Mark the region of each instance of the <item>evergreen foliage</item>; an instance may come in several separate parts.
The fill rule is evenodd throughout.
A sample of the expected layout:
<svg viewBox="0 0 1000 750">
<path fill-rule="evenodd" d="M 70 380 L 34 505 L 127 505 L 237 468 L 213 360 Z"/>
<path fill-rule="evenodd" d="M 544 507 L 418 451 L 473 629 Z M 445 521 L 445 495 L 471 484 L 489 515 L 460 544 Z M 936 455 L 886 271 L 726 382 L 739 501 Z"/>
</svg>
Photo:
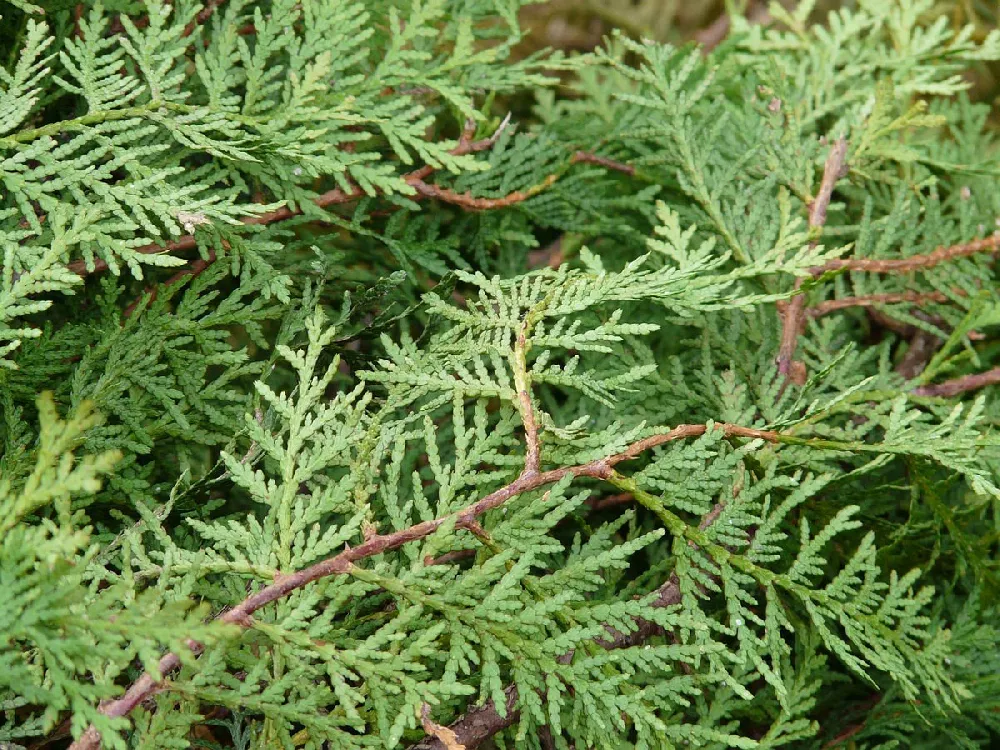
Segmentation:
<svg viewBox="0 0 1000 750">
<path fill-rule="evenodd" d="M 998 741 L 1000 446 L 991 428 L 1000 417 L 995 256 L 1000 247 L 1000 155 L 989 106 L 972 97 L 969 80 L 1000 58 L 1000 31 L 954 24 L 927 0 L 860 0 L 823 16 L 806 0 L 791 11 L 773 3 L 768 21 L 734 12 L 728 37 L 713 50 L 614 33 L 588 53 L 526 52 L 523 0 L 162 0 L 34 4 L 17 0 L 0 8 L 0 745 L 132 748 L 618 748 L 986 748 Z"/>
</svg>

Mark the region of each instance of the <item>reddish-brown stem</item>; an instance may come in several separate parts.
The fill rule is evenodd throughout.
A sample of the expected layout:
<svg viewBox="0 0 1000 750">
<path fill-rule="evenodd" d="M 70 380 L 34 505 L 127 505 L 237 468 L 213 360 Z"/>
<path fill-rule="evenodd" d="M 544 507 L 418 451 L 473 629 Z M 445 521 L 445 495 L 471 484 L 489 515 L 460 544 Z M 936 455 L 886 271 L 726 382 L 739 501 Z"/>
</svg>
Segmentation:
<svg viewBox="0 0 1000 750">
<path fill-rule="evenodd" d="M 206 0 L 203 9 L 199 11 L 194 20 L 188 23 L 182 34 L 183 37 L 190 36 L 198 25 L 207 22 L 214 12 L 225 0 Z"/>
<path fill-rule="evenodd" d="M 920 386 L 911 391 L 914 396 L 937 397 L 948 397 L 995 384 L 1000 382 L 1000 366 L 984 372 L 952 379 L 939 384 Z"/>
<path fill-rule="evenodd" d="M 847 140 L 841 136 L 834 144 L 825 163 L 819 191 L 809 208 L 809 228 L 814 229 L 820 229 L 825 225 L 827 212 L 834 188 L 841 177 L 846 175 Z"/>
<path fill-rule="evenodd" d="M 541 185 L 497 199 L 480 199 L 458 194 L 454 191 L 427 184 L 423 181 L 437 169 L 432 166 L 426 165 L 406 174 L 403 180 L 414 192 L 411 198 L 419 200 L 425 197 L 436 197 L 443 201 L 480 210 L 488 208 L 499 208 L 519 202 L 542 190 L 556 180 L 556 176 L 552 175 Z M 353 202 L 369 195 L 355 183 L 351 182 L 347 189 L 337 187 L 316 197 L 313 202 L 317 207 L 322 208 Z M 194 234 L 187 234 L 162 244 L 152 243 L 135 248 L 133 252 L 146 255 L 165 254 L 190 250 L 198 246 Z M 506 118 L 491 137 L 472 142 L 470 126 L 468 122 L 456 148 L 451 151 L 452 155 L 465 155 L 485 150 L 493 146 L 508 122 Z M 241 223 L 248 225 L 266 225 L 302 215 L 302 209 L 285 206 L 272 211 L 245 217 Z M 96 257 L 91 270 L 83 259 L 68 263 L 68 269 L 81 276 L 109 269 L 108 262 Z"/>
<path fill-rule="evenodd" d="M 903 292 L 901 293 L 886 293 L 844 298 L 824 301 L 806 309 L 805 312 L 809 317 L 816 318 L 844 309 L 855 307 L 868 308 L 878 306 L 908 302 L 918 304 L 929 302 L 943 303 L 948 301 L 948 296 L 941 292 Z"/>
<path fill-rule="evenodd" d="M 790 381 L 803 381 L 802 367 L 794 359 L 800 332 L 803 323 L 805 304 L 804 295 L 799 291 L 802 284 L 800 280 L 795 283 L 797 293 L 787 305 L 782 316 L 782 332 L 776 364 L 779 374 L 783 377 L 782 388 Z M 818 232 L 825 225 L 828 207 L 837 181 L 846 173 L 847 140 L 841 136 L 833 145 L 824 166 L 824 170 L 819 189 L 816 196 L 809 206 L 809 216 L 808 221 L 810 229 Z M 818 244 L 813 240 L 812 247 Z"/>
<path fill-rule="evenodd" d="M 456 205 L 471 211 L 493 210 L 508 207 L 524 201 L 540 193 L 557 181 L 559 174 L 550 174 L 540 183 L 523 190 L 517 190 L 498 198 L 485 198 L 475 197 L 468 193 L 459 193 L 451 189 L 432 184 L 426 183 L 421 180 L 408 180 L 409 184 L 416 189 L 417 193 L 422 197 L 433 198 Z"/>
<path fill-rule="evenodd" d="M 840 746 L 861 731 L 865 727 L 867 719 L 848 726 L 835 737 L 823 745 L 823 750 Z M 880 693 L 875 693 L 866 700 L 859 706 L 859 710 L 866 713 L 875 708 L 880 702 L 882 697 Z"/>
<path fill-rule="evenodd" d="M 456 527 L 471 527 L 479 516 L 502 505 L 512 498 L 558 481 L 567 476 L 601 478 L 609 478 L 616 464 L 629 460 L 654 447 L 679 439 L 699 436 L 707 432 L 708 426 L 703 424 L 679 425 L 666 432 L 635 442 L 623 451 L 588 463 L 544 471 L 524 472 L 512 482 L 459 511 L 388 534 L 375 534 L 357 546 L 296 572 L 278 577 L 274 582 L 248 597 L 217 619 L 222 622 L 246 628 L 252 625 L 252 615 L 263 606 L 282 598 L 310 583 L 329 576 L 349 574 L 356 562 L 399 548 L 408 543 L 426 538 L 447 522 L 454 521 Z M 160 689 L 163 676 L 177 668 L 181 662 L 177 653 L 168 653 L 159 661 L 157 677 L 145 672 L 119 699 L 106 702 L 99 710 L 107 717 L 125 716 L 144 700 Z M 775 442 L 780 438 L 779 433 L 720 422 L 714 426 L 728 436 L 757 438 Z M 100 736 L 92 724 L 71 746 L 71 750 L 93 750 L 100 746 Z M 192 641 L 187 645 L 198 654 L 203 647 Z"/>
<path fill-rule="evenodd" d="M 947 295 L 940 292 L 904 292 L 880 294 L 826 301 L 806 310 L 803 295 L 799 294 L 785 307 L 781 342 L 777 362 L 779 371 L 784 375 L 794 374 L 794 354 L 804 315 L 818 317 L 833 311 L 855 306 L 868 307 L 903 302 L 947 302 Z M 929 253 L 900 259 L 873 259 L 853 258 L 832 260 L 809 270 L 812 276 L 817 277 L 827 272 L 909 273 L 927 269 L 960 258 L 1000 249 L 1000 231 L 988 237 L 966 243 L 940 247 Z M 919 374 L 939 344 L 939 339 L 924 331 L 919 331 L 913 335 L 906 357 L 896 369 L 909 380 Z M 814 221 L 815 207 L 810 213 L 810 224 Z M 985 373 L 971 378 L 985 378 Z M 959 387 L 957 383 L 952 383 L 949 388 Z M 968 390 L 982 385 L 972 385 Z M 885 316 L 880 317 L 886 323 Z"/>
<path fill-rule="evenodd" d="M 338 188 L 332 189 L 316 197 L 313 202 L 319 209 L 354 201 L 368 195 L 361 187 L 352 182 L 348 189 Z M 193 234 L 188 234 L 163 244 L 153 243 L 133 249 L 141 254 L 163 254 L 186 251 L 197 247 L 197 242 Z M 457 146 L 451 151 L 452 155 L 460 156 L 485 150 L 491 147 L 506 124 L 506 119 L 497 131 L 489 138 L 472 141 L 470 135 L 470 124 L 467 123 Z M 302 211 L 284 206 L 272 211 L 242 218 L 242 223 L 248 225 L 266 225 L 301 215 Z M 407 174 L 404 179 L 408 184 L 412 181 L 420 181 L 434 172 L 434 167 L 426 165 Z M 82 259 L 68 264 L 70 270 L 82 276 L 90 272 Z M 108 269 L 108 264 L 100 259 L 95 259 L 93 273 Z"/>
<path fill-rule="evenodd" d="M 988 237 L 962 244 L 940 247 L 928 254 L 912 256 L 908 258 L 879 260 L 858 258 L 838 259 L 831 260 L 820 266 L 814 268 L 810 271 L 815 275 L 833 271 L 851 271 L 881 273 L 905 273 L 932 268 L 937 265 L 963 257 L 968 257 L 986 251 L 994 251 L 1000 248 L 1000 231 Z"/>
<path fill-rule="evenodd" d="M 909 337 L 909 343 L 905 354 L 894 369 L 899 374 L 906 380 L 911 380 L 917 377 L 925 368 L 942 344 L 941 339 L 926 330 L 918 329 Z"/>
<path fill-rule="evenodd" d="M 621 462 L 632 459 L 653 448 L 675 440 L 696 437 L 704 434 L 707 430 L 707 426 L 700 424 L 687 424 L 676 426 L 667 432 L 655 435 L 633 443 L 623 451 L 600 461 L 587 465 L 591 466 L 601 463 L 606 464 L 609 468 Z M 726 436 L 760 439 L 770 442 L 777 442 L 781 435 L 774 431 L 763 430 L 726 423 L 720 423 L 715 426 L 722 430 Z"/>
<path fill-rule="evenodd" d="M 82 38 L 82 34 L 80 26 L 80 22 L 82 18 L 84 9 L 83 3 L 77 3 L 74 8 L 73 15 L 74 26 L 73 33 L 73 37 L 78 38 Z"/>
<path fill-rule="evenodd" d="M 584 151 L 576 151 L 571 159 L 571 163 L 592 163 L 614 171 L 618 171 L 631 176 L 635 174 L 635 167 L 631 165 L 614 160 L 610 158 Z"/>
<path fill-rule="evenodd" d="M 805 308 L 805 295 L 799 291 L 802 284 L 801 280 L 796 280 L 795 289 L 797 293 L 785 307 L 782 313 L 782 329 L 777 360 L 777 368 L 785 383 L 790 381 L 800 385 L 804 382 L 804 368 L 794 358 L 803 322 L 803 312 Z"/>
<path fill-rule="evenodd" d="M 185 268 L 177 272 L 161 284 L 148 289 L 144 294 L 129 304 L 123 311 L 123 317 L 129 317 L 135 309 L 143 300 L 143 296 L 148 295 L 147 305 L 156 300 L 159 287 L 167 288 L 188 277 L 196 277 L 205 271 L 216 259 L 216 254 L 214 250 L 210 250 L 207 259 L 200 258 L 192 262 Z"/>
</svg>

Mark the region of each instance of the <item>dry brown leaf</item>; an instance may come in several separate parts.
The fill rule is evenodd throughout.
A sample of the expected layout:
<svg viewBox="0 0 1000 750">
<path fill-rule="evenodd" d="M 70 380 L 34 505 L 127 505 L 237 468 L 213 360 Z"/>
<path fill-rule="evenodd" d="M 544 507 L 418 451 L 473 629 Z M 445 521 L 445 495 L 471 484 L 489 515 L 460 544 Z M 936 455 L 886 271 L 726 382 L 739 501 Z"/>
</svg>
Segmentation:
<svg viewBox="0 0 1000 750">
<path fill-rule="evenodd" d="M 459 742 L 458 738 L 455 732 L 448 727 L 435 723 L 430 717 L 430 705 L 423 702 L 421 710 L 421 720 L 424 731 L 429 735 L 433 736 L 442 742 L 447 750 L 466 750 L 465 746 Z"/>
</svg>

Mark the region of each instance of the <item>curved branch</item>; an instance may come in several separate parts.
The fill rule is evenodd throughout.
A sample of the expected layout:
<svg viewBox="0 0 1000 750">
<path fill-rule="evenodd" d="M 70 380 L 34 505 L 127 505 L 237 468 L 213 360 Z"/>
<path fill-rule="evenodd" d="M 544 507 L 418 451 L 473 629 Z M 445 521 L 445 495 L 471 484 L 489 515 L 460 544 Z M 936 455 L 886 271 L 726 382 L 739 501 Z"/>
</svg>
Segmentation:
<svg viewBox="0 0 1000 750">
<path fill-rule="evenodd" d="M 526 200 L 542 192 L 558 180 L 559 174 L 551 174 L 539 183 L 524 190 L 517 190 L 498 198 L 473 197 L 469 192 L 459 193 L 454 190 L 417 180 L 408 181 L 411 186 L 415 188 L 418 194 L 423 197 L 433 198 L 474 211 L 489 210 L 508 207 Z"/>
<path fill-rule="evenodd" d="M 567 476 L 601 478 L 609 478 L 615 465 L 631 459 L 652 448 L 679 439 L 700 436 L 709 429 L 705 424 L 679 425 L 666 432 L 635 442 L 623 451 L 591 462 L 542 472 L 526 470 L 514 481 L 461 510 L 390 534 L 376 534 L 356 547 L 349 547 L 339 554 L 291 574 L 280 576 L 275 581 L 219 616 L 218 621 L 246 628 L 251 626 L 253 613 L 268 604 L 282 598 L 314 581 L 330 576 L 348 574 L 357 562 L 398 548 L 410 542 L 426 538 L 447 522 L 454 521 L 456 526 L 468 526 L 487 511 L 497 508 L 516 496 L 556 482 Z M 180 666 L 180 657 L 172 652 L 162 657 L 158 665 L 158 677 L 146 672 L 118 699 L 107 702 L 98 710 L 107 717 L 124 717 L 144 700 L 162 689 L 162 677 Z M 751 428 L 725 423 L 713 425 L 727 436 L 761 439 L 771 442 L 781 442 L 782 435 L 776 432 Z M 69 750 L 96 750 L 101 744 L 100 733 L 91 725 L 71 746 Z M 194 641 L 188 641 L 188 646 L 196 655 L 205 647 Z"/>
<path fill-rule="evenodd" d="M 456 157 L 486 150 L 492 147 L 504 129 L 508 126 L 510 119 L 509 114 L 490 137 L 475 141 L 471 140 L 475 129 L 475 122 L 466 121 L 465 127 L 457 145 L 450 153 Z M 315 206 L 322 208 L 352 202 L 368 195 L 357 183 L 351 182 L 348 189 L 336 188 L 328 191 L 312 199 Z M 133 249 L 137 253 L 150 255 L 171 253 L 193 249 L 198 245 L 194 234 L 187 234 L 163 244 L 152 243 Z M 284 206 L 273 211 L 246 217 L 241 222 L 246 225 L 265 225 L 289 219 L 302 214 L 302 210 Z M 67 268 L 81 276 L 108 269 L 107 261 L 95 258 L 92 269 L 88 269 L 86 261 L 81 259 L 68 264 Z M 414 183 L 420 183 L 434 172 L 436 168 L 428 164 L 404 175 L 403 180 L 415 191 Z"/>
<path fill-rule="evenodd" d="M 432 198 L 473 211 L 492 210 L 508 207 L 524 201 L 546 190 L 562 176 L 563 172 L 550 174 L 540 183 L 498 198 L 481 198 L 426 182 L 426 178 L 436 171 L 435 167 L 426 165 L 404 175 L 403 180 L 414 192 L 406 196 L 412 200 Z M 338 187 L 315 197 L 312 202 L 315 206 L 322 208 L 349 203 L 367 197 L 378 195 L 379 191 L 369 194 L 353 181 L 347 189 Z M 166 254 L 194 249 L 198 245 L 195 235 L 187 234 L 162 244 L 152 243 L 132 249 L 135 253 L 147 255 Z M 284 206 L 273 211 L 246 217 L 240 221 L 245 225 L 267 225 L 302 215 L 303 209 Z M 634 167 L 587 152 L 575 152 L 568 164 L 591 163 L 631 175 L 635 173 Z M 486 150 L 492 146 L 508 122 L 508 117 L 491 137 L 476 142 L 464 137 L 452 151 L 452 155 L 463 155 Z M 70 262 L 66 268 L 80 276 L 107 270 L 110 266 L 104 259 L 94 258 L 92 268 L 82 259 Z"/>
<path fill-rule="evenodd" d="M 800 278 L 794 287 L 798 293 L 782 309 L 782 331 L 776 363 L 779 374 L 784 377 L 782 388 L 790 381 L 797 382 L 804 379 L 804 367 L 794 359 L 800 333 L 807 315 L 814 318 L 838 309 L 854 306 L 868 307 L 896 302 L 945 301 L 944 295 L 937 293 L 922 294 L 910 293 L 876 295 L 829 301 L 807 310 Z M 1000 251 L 1000 231 L 990 236 L 966 243 L 940 247 L 929 253 L 906 258 L 888 259 L 849 258 L 832 260 L 810 269 L 809 273 L 814 279 L 828 272 L 848 271 L 878 273 L 907 273 L 928 269 L 941 264 L 987 251 Z M 809 207 L 809 225 L 811 229 L 820 229 L 825 224 L 827 211 L 836 182 L 844 175 L 846 166 L 847 142 L 843 137 L 834 144 L 826 161 L 819 191 Z"/>
</svg>

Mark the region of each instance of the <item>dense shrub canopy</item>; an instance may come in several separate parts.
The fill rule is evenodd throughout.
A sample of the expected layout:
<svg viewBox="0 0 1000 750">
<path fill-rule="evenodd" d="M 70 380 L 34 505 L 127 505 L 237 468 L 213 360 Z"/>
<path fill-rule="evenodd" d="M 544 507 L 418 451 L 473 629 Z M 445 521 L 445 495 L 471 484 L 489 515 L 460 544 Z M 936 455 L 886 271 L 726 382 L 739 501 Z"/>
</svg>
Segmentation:
<svg viewBox="0 0 1000 750">
<path fill-rule="evenodd" d="M 1000 56 L 1000 35 L 926 0 L 861 0 L 824 14 L 811 2 L 734 10 L 718 46 L 645 39 L 626 23 L 587 51 L 542 50 L 525 19 L 550 18 L 519 0 L 109 0 L 105 3 L 7 1 L 0 26 L 0 745 L 89 748 L 473 748 L 486 745 L 549 748 L 991 747 L 1000 732 L 1000 631 L 997 612 L 1000 446 L 990 427 L 1000 418 L 995 255 L 1000 246 L 1000 157 L 988 102 L 968 91 Z M 610 30 L 616 17 L 608 2 L 587 5 Z"/>
</svg>

